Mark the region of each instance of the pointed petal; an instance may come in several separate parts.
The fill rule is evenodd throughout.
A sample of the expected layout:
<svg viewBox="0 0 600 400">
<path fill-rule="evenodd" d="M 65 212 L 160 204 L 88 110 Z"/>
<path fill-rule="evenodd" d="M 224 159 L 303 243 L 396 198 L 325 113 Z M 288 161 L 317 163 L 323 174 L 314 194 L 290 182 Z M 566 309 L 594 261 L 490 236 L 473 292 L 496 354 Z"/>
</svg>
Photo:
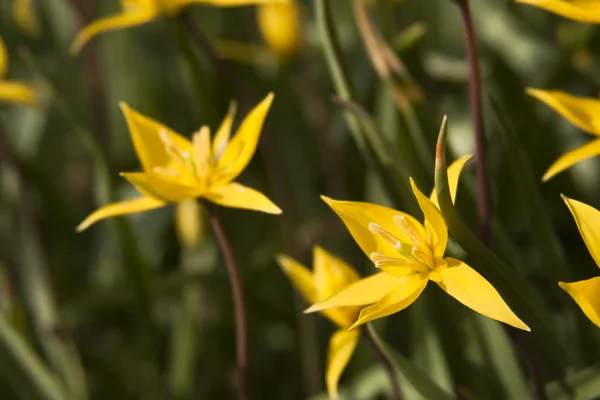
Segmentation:
<svg viewBox="0 0 600 400">
<path fill-rule="evenodd" d="M 370 257 L 372 253 L 381 253 L 389 255 L 396 255 L 397 253 L 393 246 L 378 235 L 369 230 L 369 224 L 374 222 L 396 236 L 400 240 L 410 244 L 410 239 L 400 232 L 393 220 L 393 216 L 404 216 L 413 222 L 418 226 L 422 225 L 408 214 L 385 207 L 369 203 L 362 202 L 340 201 L 334 200 L 325 196 L 320 196 L 333 210 L 342 220 L 356 242 L 367 256 Z"/>
<path fill-rule="evenodd" d="M 526 4 L 542 8 L 546 10 L 570 19 L 576 20 L 581 22 L 594 23 L 600 23 L 600 3 L 594 0 L 517 0 L 518 3 Z"/>
<path fill-rule="evenodd" d="M 237 111 L 237 105 L 233 100 L 229 106 L 228 112 L 217 131 L 214 140 L 212 144 L 212 152 L 214 160 L 217 161 L 221 156 L 226 148 L 230 138 L 234 118 Z"/>
<path fill-rule="evenodd" d="M 358 319 L 350 329 L 352 330 L 368 322 L 391 315 L 404 309 L 415 301 L 426 287 L 428 280 L 419 273 L 399 278 L 401 281 L 398 286 L 383 297 L 376 303 L 368 307 L 362 309 Z"/>
<path fill-rule="evenodd" d="M 253 109 L 246 117 L 240 126 L 232 140 L 228 144 L 217 164 L 217 173 L 222 175 L 221 179 L 224 181 L 230 181 L 236 178 L 246 167 L 255 153 L 265 119 L 275 96 L 271 93 L 267 97 Z"/>
<path fill-rule="evenodd" d="M 354 282 L 360 280 L 360 277 L 353 267 L 352 267 L 341 259 L 332 255 L 319 246 L 315 246 L 313 250 L 314 276 L 319 300 L 323 300 L 338 292 Z"/>
<path fill-rule="evenodd" d="M 292 258 L 285 255 L 279 255 L 275 258 L 277 262 L 289 279 L 294 287 L 298 290 L 308 303 L 313 303 L 317 301 L 317 292 L 311 271 L 301 264 Z"/>
<path fill-rule="evenodd" d="M 121 173 L 121 175 L 130 182 L 142 193 L 148 196 L 156 198 L 166 202 L 177 202 L 198 197 L 197 188 L 182 184 L 177 180 L 172 180 L 168 179 L 164 176 L 153 173 L 142 172 L 140 173 Z"/>
<path fill-rule="evenodd" d="M 18 82 L 0 81 L 0 101 L 18 103 L 28 105 L 35 107 L 39 107 L 40 103 L 39 104 L 37 93 L 33 88 L 25 84 Z"/>
<path fill-rule="evenodd" d="M 595 135 L 600 136 L 600 100 L 573 96 L 563 92 L 557 91 L 546 91 L 529 88 L 526 93 L 546 104 L 572 123 L 581 129 Z"/>
<path fill-rule="evenodd" d="M 464 305 L 485 316 L 523 330 L 530 331 L 529 327 L 515 315 L 492 285 L 487 280 L 471 267 L 457 259 L 451 258 L 445 258 L 449 266 L 439 271 L 443 280 L 438 285 L 446 292 Z"/>
<path fill-rule="evenodd" d="M 600 211 L 582 202 L 568 198 L 562 194 L 562 197 L 572 214 L 574 218 L 580 233 L 591 255 L 598 266 L 600 267 Z"/>
<path fill-rule="evenodd" d="M 559 286 L 571 296 L 590 320 L 600 328 L 600 277 L 595 277 L 590 279 L 571 283 L 559 282 Z"/>
<path fill-rule="evenodd" d="M 559 173 L 580 162 L 591 157 L 596 156 L 600 154 L 600 139 L 596 139 L 580 147 L 565 153 L 556 160 L 545 173 L 542 179 L 545 183 L 547 181 Z"/>
<path fill-rule="evenodd" d="M 413 179 L 411 177 L 410 181 L 414 194 L 425 217 L 425 227 L 429 234 L 429 243 L 435 250 L 435 256 L 440 258 L 444 254 L 448 239 L 448 233 L 446 224 L 440 211 L 436 205 L 431 202 L 417 187 Z"/>
<path fill-rule="evenodd" d="M 472 157 L 472 155 L 466 155 L 454 161 L 447 169 L 449 189 L 453 203 L 455 202 L 459 179 L 463 169 L 465 165 Z M 432 203 L 439 209 L 439 205 L 435 188 L 429 197 Z"/>
<path fill-rule="evenodd" d="M 8 55 L 5 44 L 2 38 L 0 36 L 0 81 L 6 75 L 8 67 Z"/>
<path fill-rule="evenodd" d="M 168 141 L 182 152 L 187 152 L 190 156 L 194 150 L 191 142 L 164 125 L 133 110 L 125 103 L 121 101 L 120 106 L 126 119 L 130 135 L 138 157 L 145 171 L 152 171 L 154 167 L 163 167 L 167 165 L 172 161 L 172 157 L 168 153 L 164 142 L 161 138 L 161 131 L 165 134 Z"/>
<path fill-rule="evenodd" d="M 148 22 L 157 17 L 157 11 L 151 8 L 146 9 L 142 9 L 138 12 L 133 12 L 120 14 L 103 18 L 91 23 L 85 27 L 79 32 L 70 47 L 70 52 L 73 54 L 78 54 L 88 41 L 95 36 L 101 33 L 109 31 L 123 29 L 140 25 Z"/>
<path fill-rule="evenodd" d="M 360 331 L 356 330 L 350 332 L 345 329 L 341 329 L 334 333 L 329 341 L 326 380 L 328 393 L 331 399 L 339 399 L 338 390 L 338 385 L 339 379 L 347 365 L 357 345 L 360 335 Z"/>
<path fill-rule="evenodd" d="M 328 308 L 354 306 L 361 306 L 376 303 L 389 292 L 397 287 L 402 282 L 404 278 L 395 277 L 382 272 L 357 281 L 341 291 L 326 299 L 315 304 L 306 310 L 305 313 L 310 313 L 320 311 Z"/>
<path fill-rule="evenodd" d="M 240 184 L 234 182 L 226 185 L 210 188 L 208 193 L 205 196 L 207 199 L 222 206 L 260 211 L 265 213 L 274 214 L 281 214 L 283 211 L 264 195 L 258 191 Z"/>
<path fill-rule="evenodd" d="M 111 217 L 135 213 L 147 211 L 165 206 L 167 203 L 150 197 L 141 197 L 136 199 L 110 204 L 102 207 L 92 213 L 82 222 L 77 226 L 76 230 L 80 232 L 86 229 L 93 224 L 100 220 Z"/>
</svg>

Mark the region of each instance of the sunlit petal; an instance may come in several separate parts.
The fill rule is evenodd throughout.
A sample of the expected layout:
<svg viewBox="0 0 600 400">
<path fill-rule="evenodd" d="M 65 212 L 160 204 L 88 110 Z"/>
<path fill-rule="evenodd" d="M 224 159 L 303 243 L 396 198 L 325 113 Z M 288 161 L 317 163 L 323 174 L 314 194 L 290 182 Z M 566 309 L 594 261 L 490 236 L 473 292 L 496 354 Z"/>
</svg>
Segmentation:
<svg viewBox="0 0 600 400">
<path fill-rule="evenodd" d="M 350 331 L 342 329 L 333 334 L 329 342 L 326 380 L 328 393 L 331 399 L 338 399 L 338 384 L 340 377 L 347 365 L 357 345 L 360 335 L 360 330 Z"/>
<path fill-rule="evenodd" d="M 152 173 L 140 172 L 142 173 L 121 173 L 121 175 L 130 182 L 143 194 L 168 202 L 177 202 L 198 197 L 197 189 L 195 187 L 182 184 L 179 180 L 173 179 L 169 179 L 164 176 Z"/>
<path fill-rule="evenodd" d="M 438 285 L 446 292 L 464 305 L 485 316 L 523 330 L 530 331 L 529 327 L 515 315 L 492 285 L 474 269 L 459 260 L 452 258 L 446 258 L 449 267 L 439 270 L 442 280 Z"/>
<path fill-rule="evenodd" d="M 385 207 L 369 203 L 362 202 L 340 201 L 334 200 L 325 196 L 320 196 L 333 210 L 342 220 L 353 237 L 356 242 L 368 257 L 373 253 L 379 253 L 391 255 L 396 254 L 396 251 L 392 245 L 378 235 L 373 233 L 369 228 L 369 223 L 375 223 L 396 236 L 399 240 L 409 243 L 410 239 L 400 232 L 393 220 L 394 216 L 403 216 L 420 226 L 420 223 L 411 216 L 402 212 Z"/>
<path fill-rule="evenodd" d="M 595 277 L 590 279 L 571 283 L 559 282 L 559 286 L 571 296 L 590 320 L 600 328 L 600 277 Z"/>
<path fill-rule="evenodd" d="M 449 166 L 447 170 L 448 180 L 449 189 L 453 203 L 455 202 L 457 191 L 459 179 L 465 164 L 472 158 L 471 154 L 460 158 L 456 160 Z M 439 206 L 435 187 L 430 196 L 431 201 L 439 210 Z"/>
<path fill-rule="evenodd" d="M 279 3 L 265 4 L 257 8 L 257 19 L 260 30 L 263 37 L 271 49 L 281 57 L 285 59 L 291 57 L 296 54 L 301 45 L 301 28 L 300 24 L 301 20 L 300 9 L 294 1 L 288 1 Z"/>
<path fill-rule="evenodd" d="M 216 132 L 215 137 L 212 144 L 212 153 L 215 161 L 219 159 L 226 148 L 230 138 L 231 134 L 232 126 L 237 110 L 237 106 L 235 102 L 231 102 L 226 116 L 222 122 L 220 126 Z"/>
<path fill-rule="evenodd" d="M 600 211 L 582 202 L 568 198 L 563 195 L 562 197 L 572 214 L 574 218 L 580 233 L 589 251 L 597 265 L 600 267 Z"/>
<path fill-rule="evenodd" d="M 430 239 L 430 244 L 434 249 L 435 256 L 439 257 L 443 256 L 448 240 L 448 234 L 447 227 L 442 215 L 437 206 L 422 193 L 417 187 L 413 179 L 411 177 L 410 181 L 414 194 L 425 217 L 425 226 L 432 239 Z"/>
<path fill-rule="evenodd" d="M 596 0 L 516 0 L 517 2 L 534 6 L 539 7 L 567 18 L 582 22 L 593 23 L 600 23 L 600 3 Z"/>
<path fill-rule="evenodd" d="M 150 197 L 142 197 L 136 199 L 110 204 L 100 208 L 91 214 L 75 228 L 80 232 L 86 229 L 93 224 L 100 220 L 111 217 L 135 213 L 147 211 L 164 206 L 167 203 Z"/>
<path fill-rule="evenodd" d="M 0 81 L 0 101 L 18 103 L 37 107 L 40 105 L 39 98 L 35 89 L 25 84 L 18 82 L 4 81 Z"/>
<path fill-rule="evenodd" d="M 600 154 L 600 139 L 596 139 L 580 147 L 565 153 L 555 161 L 545 173 L 542 179 L 543 181 L 547 181 L 559 173 L 584 160 Z"/>
<path fill-rule="evenodd" d="M 600 135 L 600 100 L 592 98 L 577 97 L 560 91 L 546 91 L 530 88 L 526 92 L 530 95 L 541 101 L 556 111 L 576 126 L 583 130 L 596 135 Z"/>
<path fill-rule="evenodd" d="M 315 246 L 313 252 L 314 274 L 318 295 L 318 300 L 323 300 L 338 292 L 352 283 L 360 280 L 360 277 L 353 267 L 352 267 L 341 259 L 329 253 L 319 246 Z"/>
<path fill-rule="evenodd" d="M 359 318 L 350 329 L 354 329 L 368 322 L 391 315 L 404 309 L 415 301 L 426 287 L 428 280 L 421 274 L 417 273 L 400 278 L 396 278 L 401 280 L 398 286 L 384 296 L 376 303 L 368 307 L 363 308 L 360 312 Z"/>
<path fill-rule="evenodd" d="M 281 214 L 283 211 L 264 195 L 258 191 L 240 184 L 234 182 L 226 185 L 213 187 L 204 196 L 209 200 L 222 206 L 236 208 L 254 210 L 272 214 Z"/>
<path fill-rule="evenodd" d="M 277 262 L 288 277 L 293 285 L 300 293 L 304 297 L 308 303 L 313 303 L 317 301 L 317 292 L 311 271 L 295 260 L 290 257 L 283 255 L 279 255 L 275 258 Z"/>
<path fill-rule="evenodd" d="M 217 172 L 220 174 L 223 181 L 231 181 L 241 173 L 248 164 L 255 153 L 265 119 L 275 96 L 271 93 L 246 116 L 232 140 L 228 144 L 217 164 Z"/>
<path fill-rule="evenodd" d="M 357 306 L 372 304 L 377 302 L 389 292 L 394 289 L 402 282 L 404 278 L 395 277 L 382 272 L 357 281 L 338 293 L 308 308 L 305 313 L 315 312 L 334 307 Z"/>
</svg>

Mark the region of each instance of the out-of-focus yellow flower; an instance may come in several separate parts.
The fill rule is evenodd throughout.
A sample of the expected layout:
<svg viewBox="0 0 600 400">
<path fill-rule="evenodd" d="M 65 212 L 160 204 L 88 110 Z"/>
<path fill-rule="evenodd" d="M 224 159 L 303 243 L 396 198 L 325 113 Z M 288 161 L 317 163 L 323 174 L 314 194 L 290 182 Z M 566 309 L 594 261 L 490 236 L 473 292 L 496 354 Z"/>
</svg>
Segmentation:
<svg viewBox="0 0 600 400">
<path fill-rule="evenodd" d="M 38 20 L 33 1 L 31 0 L 14 0 L 12 9 L 13 17 L 20 29 L 21 29 L 32 37 L 39 37 L 41 33 L 40 25 Z"/>
<path fill-rule="evenodd" d="M 121 14 L 111 16 L 100 19 L 86 26 L 77 36 L 71 46 L 71 51 L 75 53 L 79 52 L 84 45 L 93 37 L 103 32 L 128 28 L 141 25 L 163 16 L 171 16 L 175 15 L 185 7 L 191 4 L 202 4 L 210 6 L 223 7 L 230 7 L 279 2 L 285 0 L 121 0 L 122 10 Z"/>
<path fill-rule="evenodd" d="M 241 124 L 235 136 L 229 141 L 236 107 L 232 107 L 219 128 L 211 145 L 210 129 L 205 126 L 195 133 L 191 142 L 167 127 L 133 110 L 122 102 L 121 107 L 127 121 L 131 137 L 138 157 L 143 167 L 143 172 L 121 174 L 141 192 L 144 196 L 131 200 L 107 205 L 92 213 L 76 228 L 80 232 L 99 220 L 114 216 L 140 212 L 158 208 L 170 203 L 198 198 L 202 198 L 223 206 L 255 210 L 273 214 L 280 214 L 281 210 L 260 192 L 232 181 L 243 171 L 250 161 L 256 150 L 262 126 L 274 98 L 273 94 L 270 94 L 249 113 Z"/>
<path fill-rule="evenodd" d="M 1 37 L 0 38 L 0 101 L 14 103 L 18 103 L 36 107 L 40 105 L 38 96 L 36 90 L 32 87 L 22 82 L 5 80 L 8 68 L 8 55 L 6 47 Z"/>
<path fill-rule="evenodd" d="M 292 57 L 297 53 L 301 46 L 302 35 L 301 34 L 301 15 L 299 6 L 292 0 L 277 3 L 265 4 L 259 6 L 257 12 L 258 25 L 263 36 L 266 42 L 273 51 L 282 59 L 288 59 Z"/>
<path fill-rule="evenodd" d="M 575 220 L 581 235 L 589 251 L 597 265 L 600 267 L 600 211 L 584 203 L 561 196 L 569 208 Z M 559 286 L 567 292 L 575 301 L 590 320 L 600 328 L 600 277 L 595 277 L 590 279 L 571 283 L 559 282 Z"/>
<path fill-rule="evenodd" d="M 564 154 L 555 161 L 545 173 L 542 180 L 547 181 L 556 175 L 577 163 L 586 159 L 600 154 L 600 100 L 589 98 L 584 98 L 576 97 L 560 91 L 546 91 L 530 88 L 526 92 L 555 110 L 572 123 L 581 129 L 597 137 L 596 139 L 578 148 Z"/>
<path fill-rule="evenodd" d="M 194 199 L 189 199 L 177 203 L 175 211 L 175 223 L 176 233 L 180 243 L 186 248 L 191 249 L 198 247 L 203 241 L 205 232 L 204 227 L 204 217 L 202 209 L 198 202 Z"/>
<path fill-rule="evenodd" d="M 321 301 L 359 281 L 360 277 L 353 267 L 317 246 L 313 251 L 313 272 L 290 257 L 282 255 L 277 258 L 279 264 L 292 283 L 304 298 L 311 304 Z M 329 319 L 340 328 L 331 336 L 329 344 L 326 377 L 327 387 L 330 397 L 338 399 L 338 382 L 356 347 L 360 334 L 360 330 L 347 331 L 358 315 L 360 307 L 348 307 L 330 308 L 321 313 Z"/>
<path fill-rule="evenodd" d="M 444 291 L 466 306 L 488 317 L 529 332 L 530 328 L 516 316 L 489 282 L 471 267 L 459 260 L 444 255 L 448 239 L 447 227 L 438 206 L 437 199 L 433 194 L 428 198 L 419 190 L 411 178 L 413 192 L 425 217 L 423 225 L 408 214 L 374 204 L 332 200 L 323 196 L 324 201 L 337 213 L 364 252 L 382 272 L 351 285 L 344 290 L 310 307 L 307 312 L 322 311 L 333 307 L 356 306 L 369 306 L 361 309 L 359 318 L 349 329 L 354 329 L 368 322 L 403 310 L 416 300 L 430 281 L 437 283 Z M 448 175 L 452 199 L 456 196 L 458 180 L 463 167 L 470 157 L 463 157 L 448 168 Z"/>
<path fill-rule="evenodd" d="M 542 8 L 546 10 L 564 17 L 582 22 L 593 23 L 600 23 L 600 2 L 593 0 L 517 0 L 518 3 L 526 4 Z"/>
</svg>

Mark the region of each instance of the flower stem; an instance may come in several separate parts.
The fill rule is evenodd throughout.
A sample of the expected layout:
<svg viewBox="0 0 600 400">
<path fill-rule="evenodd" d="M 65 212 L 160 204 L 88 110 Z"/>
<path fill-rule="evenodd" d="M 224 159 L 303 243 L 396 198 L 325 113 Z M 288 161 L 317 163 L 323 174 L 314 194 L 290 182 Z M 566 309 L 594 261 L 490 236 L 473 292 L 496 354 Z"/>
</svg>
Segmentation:
<svg viewBox="0 0 600 400">
<path fill-rule="evenodd" d="M 373 336 L 374 334 L 372 325 L 369 322 L 362 331 L 363 336 L 370 347 L 372 353 L 384 369 L 390 381 L 392 392 L 391 400 L 403 400 L 397 374 L 392 364 Z"/>
<path fill-rule="evenodd" d="M 237 392 L 237 396 L 239 400 L 244 400 L 248 399 L 246 380 L 246 375 L 248 362 L 247 353 L 247 331 L 243 288 L 241 282 L 238 265 L 235 259 L 231 245 L 227 236 L 217 215 L 215 207 L 211 204 L 207 202 L 203 202 L 209 218 L 212 227 L 222 252 L 228 272 L 234 305 L 236 333 L 237 373 L 238 373 Z"/>
</svg>

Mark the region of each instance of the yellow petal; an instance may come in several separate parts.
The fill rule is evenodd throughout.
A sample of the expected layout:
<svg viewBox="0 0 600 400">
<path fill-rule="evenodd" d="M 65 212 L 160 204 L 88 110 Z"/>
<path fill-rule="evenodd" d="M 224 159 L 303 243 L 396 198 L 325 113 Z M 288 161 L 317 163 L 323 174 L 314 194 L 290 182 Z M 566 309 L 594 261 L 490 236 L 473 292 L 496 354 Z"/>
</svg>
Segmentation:
<svg viewBox="0 0 600 400">
<path fill-rule="evenodd" d="M 318 300 L 323 300 L 340 291 L 352 283 L 360 280 L 360 277 L 353 267 L 352 267 L 341 259 L 329 253 L 319 246 L 315 246 L 313 250 L 314 275 L 318 296 Z"/>
<path fill-rule="evenodd" d="M 415 196 L 425 217 L 425 227 L 429 234 L 429 242 L 434 250 L 434 255 L 437 257 L 442 257 L 445 251 L 448 239 L 448 234 L 447 227 L 442 215 L 437 206 L 422 193 L 417 187 L 413 179 L 410 177 L 410 182 Z"/>
<path fill-rule="evenodd" d="M 396 249 L 388 242 L 369 230 L 369 223 L 375 223 L 394 235 L 400 240 L 406 243 L 410 243 L 410 239 L 400 232 L 393 219 L 394 216 L 403 216 L 410 220 L 417 226 L 422 225 L 408 214 L 385 207 L 369 203 L 334 200 L 325 196 L 320 196 L 333 210 L 342 220 L 358 245 L 369 258 L 373 252 L 389 255 L 397 255 Z"/>
<path fill-rule="evenodd" d="M 141 197 L 135 199 L 111 204 L 104 206 L 90 214 L 84 221 L 80 223 L 76 229 L 80 232 L 86 229 L 93 224 L 100 220 L 111 217 L 147 211 L 164 206 L 167 203 L 150 197 Z"/>
<path fill-rule="evenodd" d="M 576 97 L 560 91 L 546 91 L 530 88 L 526 92 L 530 95 L 541 101 L 556 111 L 572 123 L 581 129 L 595 135 L 600 135 L 600 100 L 590 98 Z"/>
<path fill-rule="evenodd" d="M 571 283 L 559 282 L 559 286 L 571 296 L 590 320 L 600 328 L 600 277 L 595 277 L 590 279 Z"/>
<path fill-rule="evenodd" d="M 454 161 L 447 169 L 449 189 L 453 203 L 455 202 L 459 179 L 465 164 L 472 158 L 471 154 L 460 158 Z M 435 187 L 430 196 L 431 201 L 439 210 L 439 206 Z"/>
<path fill-rule="evenodd" d="M 308 303 L 314 303 L 317 299 L 317 291 L 313 280 L 313 276 L 310 270 L 292 258 L 284 255 L 279 255 L 275 258 L 277 262 L 288 277 L 293 285 L 301 294 L 305 298 Z"/>
<path fill-rule="evenodd" d="M 151 173 L 142 172 L 140 173 L 121 173 L 121 175 L 135 186 L 141 193 L 161 200 L 167 202 L 177 202 L 194 198 L 198 196 L 197 188 L 183 184 L 175 179 L 169 179 L 162 175 Z"/>
<path fill-rule="evenodd" d="M 201 4 L 209 6 L 222 7 L 230 7 L 245 6 L 262 4 L 286 2 L 290 0 L 177 0 L 181 8 L 190 4 Z"/>
<path fill-rule="evenodd" d="M 189 199 L 177 203 L 175 210 L 175 228 L 177 236 L 181 244 L 186 248 L 192 249 L 198 247 L 202 242 L 204 238 L 204 222 L 205 218 L 202 211 L 202 208 L 196 199 Z"/>
<path fill-rule="evenodd" d="M 144 24 L 154 19 L 158 16 L 158 11 L 155 6 L 151 5 L 152 2 L 135 2 L 140 4 L 140 6 L 129 11 L 124 10 L 124 13 L 103 18 L 91 23 L 85 27 L 79 32 L 70 47 L 70 52 L 74 54 L 79 53 L 85 44 L 93 37 L 101 33 L 109 31 L 123 29 Z"/>
<path fill-rule="evenodd" d="M 526 331 L 530 331 L 529 327 L 515 315 L 492 285 L 474 269 L 459 260 L 452 258 L 446 258 L 449 267 L 439 270 L 442 280 L 438 285 L 446 292 L 464 305 L 481 314 L 488 317 Z"/>
<path fill-rule="evenodd" d="M 223 206 L 244 209 L 254 210 L 272 214 L 281 214 L 283 211 L 264 195 L 258 191 L 235 182 L 230 184 L 210 188 L 208 193 L 204 196 L 209 200 Z"/>
<path fill-rule="evenodd" d="M 35 90 L 31 87 L 25 84 L 18 82 L 4 81 L 0 81 L 0 101 L 18 103 L 28 105 L 35 107 L 40 107 L 39 99 Z"/>
<path fill-rule="evenodd" d="M 415 301 L 426 287 L 428 280 L 421 274 L 418 273 L 399 278 L 401 280 L 397 287 L 388 293 L 376 303 L 368 307 L 363 308 L 360 312 L 359 318 L 350 329 L 354 329 L 368 322 L 391 315 L 404 309 Z"/>
<path fill-rule="evenodd" d="M 542 179 L 544 182 L 547 181 L 559 173 L 580 162 L 586 159 L 600 154 L 600 139 L 596 139 L 580 147 L 566 153 L 565 153 L 555 161 L 545 173 Z"/>
<path fill-rule="evenodd" d="M 0 80 L 6 75 L 8 67 L 8 53 L 4 42 L 2 38 L 0 36 Z"/>
<path fill-rule="evenodd" d="M 576 200 L 570 199 L 563 195 L 562 197 L 572 214 L 574 218 L 580 233 L 589 251 L 597 265 L 600 267 L 600 211 L 586 204 Z"/>
<path fill-rule="evenodd" d="M 237 106 L 235 102 L 231 101 L 228 112 L 217 131 L 214 140 L 212 144 L 212 153 L 215 162 L 219 159 L 226 148 L 230 138 L 233 121 L 237 110 Z"/>
<path fill-rule="evenodd" d="M 13 17 L 20 29 L 21 29 L 32 37 L 39 37 L 41 30 L 34 6 L 32 0 L 14 0 L 12 9 Z"/>
<path fill-rule="evenodd" d="M 600 4 L 595 0 L 517 0 L 517 2 L 534 6 L 539 7 L 567 18 L 582 22 L 593 23 L 600 23 Z"/>
<path fill-rule="evenodd" d="M 331 338 L 329 343 L 326 379 L 328 393 L 331 399 L 338 400 L 338 383 L 340 377 L 347 365 L 357 345 L 360 335 L 360 330 L 350 332 L 345 329 L 341 329 L 334 333 Z"/>
<path fill-rule="evenodd" d="M 165 140 L 176 149 L 191 156 L 193 149 L 192 143 L 169 128 L 162 124 L 137 112 L 129 107 L 126 103 L 122 102 L 120 106 L 125 117 L 132 140 L 139 160 L 145 171 L 151 172 L 154 167 L 163 167 L 171 163 L 173 157 L 168 153 Z M 161 138 L 161 132 L 163 132 L 163 138 Z"/>
<path fill-rule="evenodd" d="M 269 47 L 282 58 L 289 58 L 295 55 L 301 47 L 301 18 L 299 6 L 292 1 L 279 3 L 265 4 L 258 7 L 257 14 L 258 25 L 260 29 L 261 33 Z"/>
<path fill-rule="evenodd" d="M 259 140 L 263 124 L 275 96 L 271 92 L 266 98 L 253 109 L 246 117 L 240 126 L 232 140 L 228 144 L 217 164 L 217 173 L 220 173 L 222 181 L 230 181 L 234 179 L 243 171 L 250 161 L 254 154 Z"/>
</svg>

